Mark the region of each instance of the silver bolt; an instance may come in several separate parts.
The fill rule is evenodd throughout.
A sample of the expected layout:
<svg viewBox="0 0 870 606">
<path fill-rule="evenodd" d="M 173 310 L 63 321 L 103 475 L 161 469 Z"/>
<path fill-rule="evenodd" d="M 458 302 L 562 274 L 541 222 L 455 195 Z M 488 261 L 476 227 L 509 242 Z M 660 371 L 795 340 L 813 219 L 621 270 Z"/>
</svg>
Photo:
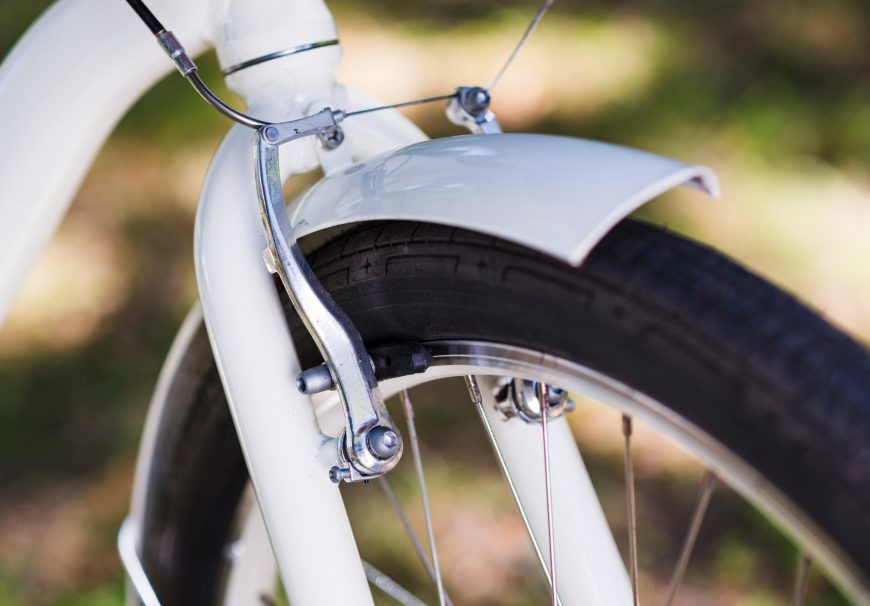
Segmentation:
<svg viewBox="0 0 870 606">
<path fill-rule="evenodd" d="M 561 388 L 550 385 L 548 385 L 548 406 L 553 406 L 558 405 L 562 401 L 566 394 L 565 390 Z"/>
<path fill-rule="evenodd" d="M 398 443 L 398 437 L 393 431 L 389 431 L 384 434 L 382 440 L 384 445 L 390 448 L 395 447 Z"/>
<path fill-rule="evenodd" d="M 348 468 L 341 468 L 334 465 L 329 471 L 329 478 L 333 483 L 338 484 L 342 481 L 349 481 L 351 476 L 350 469 Z"/>
<path fill-rule="evenodd" d="M 372 453 L 381 460 L 387 460 L 393 457 L 397 453 L 399 446 L 399 436 L 395 431 L 387 427 L 378 426 L 371 429 L 366 438 L 368 446 Z"/>
<path fill-rule="evenodd" d="M 335 149 L 341 145 L 345 137 L 344 131 L 339 127 L 338 126 L 323 132 L 319 135 L 318 139 L 321 145 L 324 149 L 331 150 Z"/>
<path fill-rule="evenodd" d="M 280 134 L 277 128 L 273 126 L 268 126 L 265 131 L 265 135 L 268 140 L 273 142 L 279 139 Z"/>
<path fill-rule="evenodd" d="M 296 386 L 300 393 L 311 395 L 333 389 L 334 383 L 331 374 L 327 365 L 323 364 L 322 365 L 306 370 L 299 374 L 296 381 Z"/>
</svg>

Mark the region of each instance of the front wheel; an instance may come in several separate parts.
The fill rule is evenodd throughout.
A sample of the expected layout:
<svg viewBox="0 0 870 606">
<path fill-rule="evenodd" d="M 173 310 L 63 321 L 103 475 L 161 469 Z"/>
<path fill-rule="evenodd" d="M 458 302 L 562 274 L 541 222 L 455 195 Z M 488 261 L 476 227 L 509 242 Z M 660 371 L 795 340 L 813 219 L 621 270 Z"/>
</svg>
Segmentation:
<svg viewBox="0 0 870 606">
<path fill-rule="evenodd" d="M 368 347 L 399 343 L 423 343 L 432 347 L 439 376 L 504 374 L 552 381 L 576 394 L 590 396 L 654 426 L 679 442 L 768 515 L 818 561 L 857 604 L 869 603 L 870 546 L 870 353 L 784 293 L 712 251 L 648 225 L 626 220 L 607 236 L 580 269 L 488 236 L 448 227 L 400 222 L 362 225 L 312 252 L 308 259 L 325 286 L 358 327 Z M 149 480 L 141 549 L 145 566 L 164 604 L 220 604 L 228 573 L 225 555 L 242 505 L 247 474 L 203 329 L 193 341 L 168 398 L 160 425 Z M 320 362 L 316 348 L 288 304 L 288 316 L 304 368 Z"/>
</svg>

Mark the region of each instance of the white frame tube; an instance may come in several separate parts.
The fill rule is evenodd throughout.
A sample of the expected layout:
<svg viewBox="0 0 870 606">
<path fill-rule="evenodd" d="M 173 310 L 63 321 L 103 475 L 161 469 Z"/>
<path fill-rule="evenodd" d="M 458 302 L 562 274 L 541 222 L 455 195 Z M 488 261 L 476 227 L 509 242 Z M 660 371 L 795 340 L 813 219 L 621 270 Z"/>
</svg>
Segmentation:
<svg viewBox="0 0 870 606">
<path fill-rule="evenodd" d="M 50 7 L 6 56 L 0 70 L 0 145 L 6 155 L 0 165 L 0 324 L 13 300 L 19 285 L 60 222 L 91 163 L 116 124 L 134 102 L 160 78 L 174 68 L 156 44 L 154 38 L 125 3 L 113 0 L 62 0 Z M 208 47 L 206 27 L 211 0 L 149 0 L 149 5 L 176 28 L 191 54 L 199 54 Z"/>
<path fill-rule="evenodd" d="M 324 604 L 371 605 L 372 599 L 338 487 L 329 480 L 328 467 L 334 462 L 322 461 L 320 455 L 325 438 L 320 434 L 310 401 L 296 390 L 295 378 L 301 371 L 279 298 L 260 254 L 267 246 L 258 212 L 251 155 L 252 132 L 235 126 L 219 149 L 204 185 L 196 223 L 195 252 L 197 276 L 203 312 L 222 381 L 288 597 L 293 604 Z"/>
<path fill-rule="evenodd" d="M 557 587 L 562 606 L 628 606 L 632 604 L 631 585 L 623 562 L 565 415 L 548 422 L 557 571 L 559 580 Z M 548 531 L 541 426 L 536 423 L 529 424 L 516 418 L 505 421 L 496 409 L 493 393 L 494 376 L 478 376 L 484 411 L 534 538 L 549 569 Z"/>
</svg>

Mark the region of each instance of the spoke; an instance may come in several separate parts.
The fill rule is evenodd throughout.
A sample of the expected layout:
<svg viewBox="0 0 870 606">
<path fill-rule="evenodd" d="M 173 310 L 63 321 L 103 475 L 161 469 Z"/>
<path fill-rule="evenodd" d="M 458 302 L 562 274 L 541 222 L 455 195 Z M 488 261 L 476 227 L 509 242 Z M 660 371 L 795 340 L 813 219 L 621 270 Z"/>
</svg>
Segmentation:
<svg viewBox="0 0 870 606">
<path fill-rule="evenodd" d="M 507 60 L 493 79 L 488 88 L 490 90 L 494 89 L 502 77 L 511 65 L 518 54 L 555 0 L 543 0 L 532 20 L 509 56 Z"/>
<path fill-rule="evenodd" d="M 426 606 L 426 604 L 384 573 L 377 569 L 366 561 L 362 561 L 366 577 L 370 584 L 376 587 L 399 603 L 403 606 Z"/>
<path fill-rule="evenodd" d="M 633 601 L 633 606 L 638 606 L 639 602 L 638 595 L 638 569 L 637 546 L 636 502 L 634 472 L 631 449 L 632 423 L 631 417 L 623 415 L 622 420 L 624 440 L 624 468 L 626 499 L 627 520 L 629 539 L 629 562 Z"/>
<path fill-rule="evenodd" d="M 792 602 L 792 606 L 803 606 L 805 602 L 809 578 L 810 568 L 812 564 L 812 555 L 805 553 L 800 557 L 796 579 L 794 596 Z"/>
<path fill-rule="evenodd" d="M 407 390 L 403 390 L 400 395 L 406 416 L 409 434 L 418 482 L 420 489 L 433 568 L 440 606 L 446 606 L 445 595 L 438 559 L 427 492 L 424 477 L 418 439 L 415 425 L 413 408 L 409 394 Z"/>
<path fill-rule="evenodd" d="M 552 605 L 557 606 L 557 581 L 553 513 L 551 476 L 549 452 L 548 413 L 549 404 L 548 393 L 548 386 L 540 380 L 537 384 L 537 394 L 541 416 L 545 487 L 545 491 L 547 514 L 547 525 L 549 549 L 550 571 L 550 581 L 552 600 Z"/>
<path fill-rule="evenodd" d="M 520 499 L 506 462 L 490 423 L 485 413 L 483 401 L 477 379 L 472 375 L 467 375 L 465 379 L 469 394 L 476 408 L 494 452 L 496 459 L 508 485 L 510 492 L 517 507 L 522 521 L 532 544 L 533 549 L 544 573 L 548 575 L 548 566 L 539 545 L 524 507 Z"/>
<path fill-rule="evenodd" d="M 380 476 L 378 481 L 400 519 L 405 530 L 411 541 L 417 555 L 431 580 L 436 583 L 436 574 L 431 561 L 421 543 L 396 495 L 385 476 Z M 452 602 L 445 590 L 445 602 L 447 606 L 452 606 Z"/>
<path fill-rule="evenodd" d="M 717 482 L 716 475 L 712 471 L 707 470 L 702 480 L 687 534 L 683 543 L 677 565 L 674 571 L 666 598 L 663 606 L 670 606 L 678 591 L 685 573 L 713 491 Z"/>
</svg>

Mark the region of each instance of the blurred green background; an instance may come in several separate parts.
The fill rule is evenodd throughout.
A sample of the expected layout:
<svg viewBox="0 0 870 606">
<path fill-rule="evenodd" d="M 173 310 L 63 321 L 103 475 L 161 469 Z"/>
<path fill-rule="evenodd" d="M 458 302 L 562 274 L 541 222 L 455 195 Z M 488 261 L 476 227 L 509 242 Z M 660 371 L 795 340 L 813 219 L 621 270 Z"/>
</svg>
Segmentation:
<svg viewBox="0 0 870 606">
<path fill-rule="evenodd" d="M 865 0 L 615 0 L 558 3 L 498 88 L 493 105 L 505 129 L 566 134 L 636 146 L 716 168 L 725 193 L 719 202 L 677 191 L 643 209 L 641 216 L 713 245 L 802 298 L 860 341 L 870 341 L 870 5 Z M 115 532 L 127 506 L 136 445 L 154 380 L 177 326 L 196 296 L 191 262 L 192 228 L 198 190 L 210 157 L 227 124 L 172 75 L 141 100 L 120 125 L 89 174 L 59 232 L 40 259 L 0 335 L 0 605 L 120 605 L 122 580 L 113 546 Z M 388 102 L 448 91 L 460 84 L 487 84 L 535 10 L 533 2 L 439 0 L 364 2 L 333 2 L 345 52 L 340 79 Z M 482 448 L 475 476 L 452 470 L 442 438 L 463 418 L 462 406 L 449 414 L 422 411 L 420 421 L 435 428 L 425 441 L 434 461 L 431 484 L 444 532 L 461 538 L 485 520 L 502 542 L 489 550 L 501 556 L 502 576 L 488 576 L 463 558 L 462 543 L 445 539 L 457 577 L 470 568 L 495 602 L 527 603 L 520 579 L 535 575 L 519 529 Z M 776 592 L 789 585 L 793 551 L 756 516 L 725 495 L 712 513 L 684 603 L 780 604 Z M 667 577 L 698 480 L 697 467 L 643 434 L 638 447 L 656 455 L 641 471 L 641 520 L 657 530 L 641 537 L 646 590 L 656 592 Z M 589 429 L 619 423 L 592 405 L 582 405 L 574 425 L 615 527 L 622 515 L 619 446 Z M 5 0 L 0 6 L 0 57 L 48 4 L 41 0 Z M 457 133 L 437 107 L 426 106 L 408 111 L 433 137 Z M 388 532 L 371 540 L 375 560 L 387 566 L 392 557 Z M 814 578 L 811 603 L 840 603 L 832 592 Z M 371 519 L 379 505 L 362 495 L 353 519 Z M 453 585 L 464 602 L 490 603 L 458 579 Z M 210 83 L 221 79 L 213 55 L 199 61 Z M 419 584 L 420 571 L 410 570 L 405 581 Z M 726 512 L 738 517 L 737 527 L 725 524 Z M 455 500 L 471 513 L 462 521 Z"/>
</svg>

